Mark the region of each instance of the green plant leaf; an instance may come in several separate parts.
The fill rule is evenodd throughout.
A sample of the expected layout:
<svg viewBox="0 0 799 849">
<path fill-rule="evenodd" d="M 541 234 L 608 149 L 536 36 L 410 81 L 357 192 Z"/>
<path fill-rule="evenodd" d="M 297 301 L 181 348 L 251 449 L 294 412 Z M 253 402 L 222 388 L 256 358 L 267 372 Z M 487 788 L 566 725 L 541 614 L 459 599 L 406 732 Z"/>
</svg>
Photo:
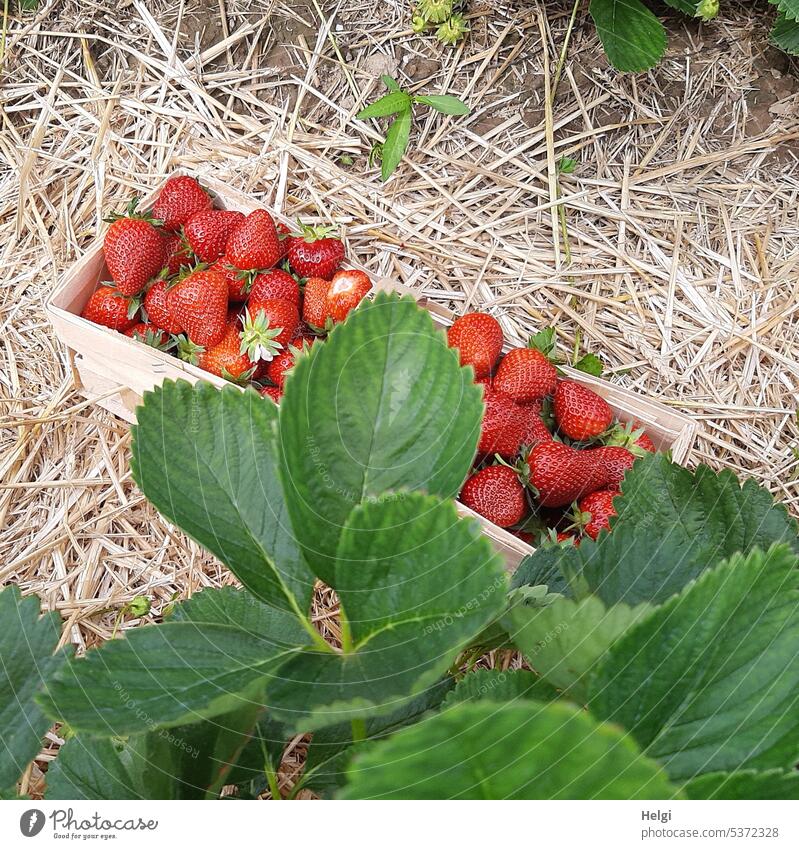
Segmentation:
<svg viewBox="0 0 799 849">
<path fill-rule="evenodd" d="M 777 6 L 780 13 L 783 16 L 788 20 L 799 20 L 799 0 L 767 0 L 773 5 Z"/>
<path fill-rule="evenodd" d="M 780 13 L 777 18 L 770 35 L 771 39 L 775 45 L 790 55 L 799 55 L 799 22 L 787 18 L 785 14 Z"/>
<path fill-rule="evenodd" d="M 347 767 L 352 757 L 362 744 L 353 744 L 351 724 L 346 723 L 321 729 L 313 734 L 313 738 L 308 748 L 304 772 L 300 780 L 301 786 L 325 797 L 331 797 L 343 786 Z M 385 738 L 401 728 L 417 723 L 441 705 L 444 697 L 453 688 L 452 678 L 443 678 L 388 715 L 372 717 L 365 721 L 365 732 L 369 741 Z"/>
<path fill-rule="evenodd" d="M 393 92 L 399 91 L 401 90 L 398 82 L 394 78 L 389 75 L 382 75 L 381 80 L 388 89 Z"/>
<path fill-rule="evenodd" d="M 354 508 L 343 532 L 331 584 L 339 595 L 342 620 L 342 654 L 322 654 L 308 649 L 283 666 L 266 691 L 275 716 L 298 730 L 304 731 L 394 711 L 440 678 L 464 646 L 491 621 L 503 604 L 507 584 L 502 561 L 473 520 L 459 519 L 453 502 L 411 492 L 398 494 Z"/>
<path fill-rule="evenodd" d="M 52 724 L 35 701 L 37 694 L 46 693 L 50 682 L 64 663 L 69 650 L 64 649 L 54 654 L 60 636 L 61 618 L 55 611 L 40 617 L 40 603 L 37 597 L 22 598 L 18 587 L 10 586 L 0 591 L 0 788 L 11 788 L 39 751 L 44 734 Z"/>
<path fill-rule="evenodd" d="M 398 114 L 388 129 L 385 141 L 382 148 L 381 178 L 385 183 L 396 169 L 400 163 L 408 145 L 410 134 L 412 118 L 412 111 L 410 106 Z"/>
<path fill-rule="evenodd" d="M 126 740 L 76 736 L 62 746 L 56 759 L 47 771 L 47 799 L 109 799 L 200 799 L 217 797 L 228 778 L 233 763 L 248 740 L 259 708 L 257 704 L 246 704 L 241 709 L 204 721 L 134 736 Z"/>
<path fill-rule="evenodd" d="M 235 591 L 206 589 L 184 605 L 177 605 L 172 622 L 129 630 L 125 638 L 112 641 L 65 666 L 52 684 L 46 706 L 52 716 L 66 720 L 74 730 L 100 736 L 125 736 L 157 727 L 169 727 L 238 710 L 253 702 L 261 706 L 264 681 L 292 654 L 308 643 L 308 636 L 290 613 L 255 603 L 240 624 L 236 624 L 242 605 L 247 604 L 247 595 Z M 232 624 L 219 624 L 227 618 Z"/>
<path fill-rule="evenodd" d="M 262 711 L 258 718 L 253 732 L 225 780 L 226 784 L 238 785 L 242 788 L 247 788 L 248 794 L 254 798 L 269 786 L 266 777 L 267 770 L 276 775 L 282 761 L 283 753 L 291 735 L 285 725 L 271 717 L 268 711 Z"/>
<path fill-rule="evenodd" d="M 220 390 L 203 382 L 194 386 L 183 380 L 167 382 L 144 395 L 144 404 L 137 409 L 138 424 L 133 427 L 132 473 L 144 493 L 160 512 L 225 563 L 251 593 L 264 602 L 294 612 L 300 619 L 307 613 L 314 580 L 299 551 L 285 506 L 276 464 L 275 443 L 277 408 L 254 391 L 242 392 L 231 386 Z"/>
<path fill-rule="evenodd" d="M 461 704 L 372 746 L 353 760 L 343 798 L 354 799 L 653 799 L 672 798 L 677 794 L 658 765 L 640 754 L 630 739 L 614 726 L 599 724 L 583 711 L 564 703 L 522 702 L 512 705 L 486 701 Z"/>
<path fill-rule="evenodd" d="M 414 97 L 415 102 L 431 107 L 445 115 L 458 116 L 468 115 L 470 112 L 470 107 L 458 98 L 450 95 L 428 95 Z"/>
<path fill-rule="evenodd" d="M 755 551 L 746 556 L 738 554 L 701 578 L 629 630 L 606 654 L 592 681 L 589 707 L 598 717 L 625 725 L 648 755 L 660 761 L 673 779 L 687 780 L 699 774 L 745 768 L 791 768 L 799 758 L 799 608 L 797 556 L 784 544 L 766 552 Z"/>
<path fill-rule="evenodd" d="M 410 109 L 411 99 L 407 93 L 400 91 L 394 91 L 382 97 L 359 112 L 356 117 L 360 120 L 382 117 L 406 111 Z"/>
<path fill-rule="evenodd" d="M 549 584 L 551 590 L 581 594 L 591 592 L 610 605 L 620 600 L 632 605 L 643 601 L 660 602 L 668 599 L 705 570 L 739 551 L 746 553 L 757 547 L 766 549 L 774 542 L 785 541 L 799 552 L 796 523 L 782 505 L 774 505 L 772 494 L 749 479 L 742 484 L 729 469 L 718 474 L 705 465 L 691 471 L 673 463 L 660 453 L 638 460 L 622 481 L 622 497 L 615 500 L 618 516 L 612 522 L 612 532 L 596 541 L 584 540 L 579 548 L 571 546 L 544 546 L 524 561 L 513 583 Z"/>
<path fill-rule="evenodd" d="M 665 3 L 675 9 L 691 17 L 695 16 L 697 12 L 697 8 L 702 0 L 664 0 Z"/>
<path fill-rule="evenodd" d="M 631 72 L 642 72 L 656 65 L 664 54 L 667 46 L 666 32 L 661 22 L 640 0 L 591 0 L 589 10 L 606 53 L 612 65 L 620 71 Z"/>
<path fill-rule="evenodd" d="M 603 370 L 603 366 L 601 361 L 595 354 L 589 353 L 574 363 L 573 368 L 584 373 L 595 376 L 601 376 Z"/>
<path fill-rule="evenodd" d="M 521 605 L 513 606 L 505 621 L 512 640 L 525 655 L 536 672 L 551 685 L 563 691 L 565 696 L 583 704 L 588 700 L 589 675 L 609 647 L 633 624 L 652 610 L 651 605 L 643 604 L 633 608 L 621 603 L 608 608 L 597 598 L 589 597 L 578 602 L 567 599 L 557 599 L 547 606 L 537 608 Z"/>
<path fill-rule="evenodd" d="M 685 795 L 690 799 L 793 800 L 799 800 L 799 771 L 768 770 L 764 771 L 743 770 L 731 773 L 712 773 L 698 777 L 688 782 L 684 788 Z"/>
<path fill-rule="evenodd" d="M 373 302 L 365 302 L 341 325 L 335 327 L 324 345 L 314 345 L 289 374 L 280 407 L 284 486 L 293 526 L 317 575 L 330 584 L 333 580 L 334 560 L 341 531 L 353 507 L 390 490 L 419 489 L 445 497 L 456 496 L 475 456 L 483 407 L 479 387 L 474 386 L 470 370 L 461 368 L 456 351 L 447 347 L 444 334 L 436 330 L 429 315 L 410 298 L 378 293 Z"/>
<path fill-rule="evenodd" d="M 531 672 L 524 670 L 505 671 L 500 669 L 480 669 L 466 674 L 447 695 L 441 708 L 448 709 L 466 702 L 488 701 L 512 703 L 521 700 L 545 702 L 556 699 L 559 695 L 556 689 Z"/>
</svg>

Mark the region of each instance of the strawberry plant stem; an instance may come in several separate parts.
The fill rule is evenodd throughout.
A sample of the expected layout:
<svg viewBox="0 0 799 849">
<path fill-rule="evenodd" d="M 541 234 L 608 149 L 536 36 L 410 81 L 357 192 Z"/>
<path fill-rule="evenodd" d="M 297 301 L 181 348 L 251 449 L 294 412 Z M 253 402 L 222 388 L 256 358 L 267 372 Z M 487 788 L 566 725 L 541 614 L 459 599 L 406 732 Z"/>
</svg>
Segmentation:
<svg viewBox="0 0 799 849">
<path fill-rule="evenodd" d="M 582 0 L 575 0 L 558 61 L 553 79 L 551 95 L 553 107 L 555 101 L 557 90 L 564 66 L 571 37 L 576 20 L 577 15 Z"/>
<path fill-rule="evenodd" d="M 282 800 L 282 795 L 280 790 L 276 772 L 272 767 L 267 758 L 264 765 L 264 770 L 271 796 L 273 800 Z"/>
</svg>

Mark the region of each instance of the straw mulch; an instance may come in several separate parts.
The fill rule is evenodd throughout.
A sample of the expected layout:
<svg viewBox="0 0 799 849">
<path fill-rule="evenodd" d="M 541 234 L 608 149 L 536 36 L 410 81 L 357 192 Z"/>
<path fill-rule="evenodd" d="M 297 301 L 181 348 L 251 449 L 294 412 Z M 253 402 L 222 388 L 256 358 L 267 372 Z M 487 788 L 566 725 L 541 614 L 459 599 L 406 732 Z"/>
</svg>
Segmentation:
<svg viewBox="0 0 799 849">
<path fill-rule="evenodd" d="M 108 638 L 126 601 L 148 595 L 155 618 L 172 598 L 232 581 L 230 575 L 148 506 L 130 478 L 128 427 L 75 393 L 66 356 L 47 324 L 41 306 L 59 275 L 82 252 L 107 212 L 177 167 L 212 173 L 297 215 L 340 224 L 350 251 L 376 274 L 396 276 L 418 291 L 461 311 L 479 307 L 497 315 L 510 338 L 522 339 L 541 324 L 557 324 L 564 352 L 575 344 L 601 355 L 614 379 L 695 415 L 705 428 L 693 459 L 755 476 L 795 510 L 799 508 L 796 405 L 797 359 L 799 83 L 786 58 L 766 45 L 769 6 L 743 3 L 709 26 L 672 18 L 669 56 L 657 71 L 633 79 L 608 68 L 584 9 L 578 19 L 553 109 L 547 97 L 572 3 L 471 2 L 472 36 L 454 51 L 412 34 L 405 0 L 283 1 L 236 0 L 104 3 L 49 0 L 39 12 L 10 19 L 2 83 L 2 282 L 0 308 L 0 583 L 15 582 L 65 617 L 63 640 L 84 649 Z M 417 91 L 458 93 L 473 106 L 469 118 L 449 119 L 419 111 L 411 151 L 395 177 L 384 187 L 366 158 L 382 127 L 352 118 L 361 106 L 382 94 L 381 73 L 390 73 Z M 561 239 L 555 201 L 560 192 L 567 206 L 568 244 Z M 556 179 L 556 164 L 562 155 L 580 160 L 575 174 Z M 122 628 L 140 624 L 123 616 Z"/>
</svg>

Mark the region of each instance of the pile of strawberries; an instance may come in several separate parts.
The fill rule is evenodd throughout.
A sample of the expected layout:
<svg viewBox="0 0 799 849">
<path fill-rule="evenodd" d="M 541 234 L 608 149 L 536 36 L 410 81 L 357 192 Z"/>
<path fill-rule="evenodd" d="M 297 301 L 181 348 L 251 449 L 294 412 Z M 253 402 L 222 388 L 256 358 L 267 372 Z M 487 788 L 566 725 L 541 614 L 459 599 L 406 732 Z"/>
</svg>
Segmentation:
<svg viewBox="0 0 799 849">
<path fill-rule="evenodd" d="M 262 208 L 249 213 L 214 208 L 212 198 L 192 176 L 173 176 L 165 184 L 150 211 L 139 213 L 135 199 L 123 215 L 113 215 L 102 246 L 111 281 L 101 284 L 86 305 L 81 315 L 94 323 L 109 327 L 161 350 L 169 351 L 213 374 L 241 384 L 250 383 L 278 403 L 286 375 L 299 355 L 346 317 L 371 289 L 371 279 L 362 271 L 340 268 L 345 256 L 344 244 L 326 228 L 301 226 L 295 235 Z"/>
<path fill-rule="evenodd" d="M 637 457 L 656 450 L 650 438 L 640 429 L 619 424 L 606 400 L 579 382 L 562 378 L 547 352 L 535 347 L 535 336 L 529 347 L 512 349 L 502 356 L 504 338 L 499 323 L 490 315 L 474 311 L 456 320 L 448 332 L 448 344 L 459 351 L 461 364 L 473 366 L 476 383 L 483 385 L 485 409 L 475 470 L 461 489 L 460 501 L 493 523 L 510 530 L 527 542 L 538 542 L 542 536 L 578 544 L 584 534 L 595 539 L 601 530 L 609 530 L 609 520 L 615 513 L 613 502 L 622 479 Z"/>
</svg>

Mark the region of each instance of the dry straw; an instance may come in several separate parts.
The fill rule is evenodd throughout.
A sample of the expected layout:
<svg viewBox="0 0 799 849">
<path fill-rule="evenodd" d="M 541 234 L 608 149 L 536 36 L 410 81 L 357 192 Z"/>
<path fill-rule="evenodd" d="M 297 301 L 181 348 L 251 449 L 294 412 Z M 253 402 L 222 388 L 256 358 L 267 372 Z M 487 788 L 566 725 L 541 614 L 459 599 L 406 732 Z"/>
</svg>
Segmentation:
<svg viewBox="0 0 799 849">
<path fill-rule="evenodd" d="M 61 270 L 82 253 L 106 213 L 177 166 L 215 174 L 296 214 L 341 225 L 351 253 L 378 275 L 390 275 L 452 309 L 485 308 L 498 316 L 509 338 L 521 340 L 543 323 L 557 323 L 565 349 L 579 336 L 583 348 L 600 353 L 617 380 L 695 415 L 705 427 L 697 459 L 753 475 L 796 510 L 799 505 L 797 445 L 797 243 L 797 82 L 781 55 L 765 47 L 766 21 L 742 3 L 714 25 L 678 24 L 667 60 L 656 72 L 632 79 L 609 70 L 584 11 L 580 12 L 552 110 L 545 103 L 572 3 L 471 2 L 471 37 L 454 51 L 411 34 L 405 0 L 141 2 L 106 3 L 43 0 L 38 13 L 10 18 L 2 72 L 0 376 L 0 581 L 16 583 L 65 617 L 64 639 L 82 650 L 109 637 L 120 609 L 135 595 L 148 595 L 156 618 L 173 597 L 232 582 L 231 576 L 149 507 L 130 479 L 128 428 L 75 393 L 66 358 L 51 336 L 41 306 Z M 378 76 L 387 71 L 418 90 L 457 93 L 474 107 L 465 120 L 422 114 L 409 156 L 385 188 L 365 159 L 381 128 L 352 117 L 383 90 Z M 571 263 L 558 239 L 556 193 L 566 203 Z M 335 636 L 334 600 L 320 593 L 315 616 Z M 301 763 L 302 745 L 298 740 L 284 766 L 286 787 Z M 552 181 L 562 155 L 580 160 L 575 174 Z"/>
</svg>

